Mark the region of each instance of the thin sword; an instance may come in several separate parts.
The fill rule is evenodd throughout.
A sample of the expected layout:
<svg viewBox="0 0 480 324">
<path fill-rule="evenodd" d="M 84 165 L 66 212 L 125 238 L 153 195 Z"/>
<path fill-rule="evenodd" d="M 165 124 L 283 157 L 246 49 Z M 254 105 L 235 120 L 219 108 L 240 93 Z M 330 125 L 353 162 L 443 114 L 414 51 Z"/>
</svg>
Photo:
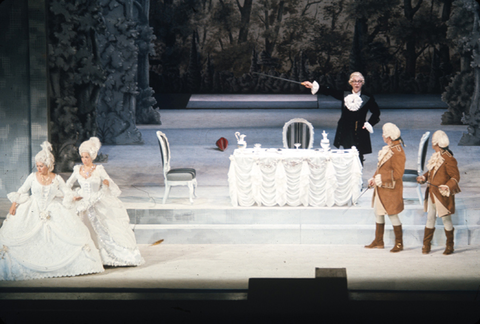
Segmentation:
<svg viewBox="0 0 480 324">
<path fill-rule="evenodd" d="M 427 181 L 426 184 L 431 185 L 429 186 L 433 186 L 439 188 L 440 188 L 440 186 L 434 185 Z"/>
<path fill-rule="evenodd" d="M 356 202 L 351 205 L 348 209 L 349 209 L 353 206 L 356 206 L 357 203 L 361 196 L 362 197 L 364 193 L 365 195 L 365 191 L 366 192 L 371 188 L 373 187 L 368 186 L 367 188 L 363 190 L 359 196 L 357 198 Z"/>
<path fill-rule="evenodd" d="M 267 77 L 281 80 L 288 82 L 294 83 L 302 85 L 304 84 L 302 82 L 294 81 L 289 79 L 278 77 L 273 76 L 261 73 L 255 72 L 253 72 L 251 73 L 256 74 Z"/>
<path fill-rule="evenodd" d="M 357 200 L 362 196 L 364 196 L 362 195 L 372 187 L 369 186 L 365 189 L 364 189 L 357 199 Z"/>
</svg>

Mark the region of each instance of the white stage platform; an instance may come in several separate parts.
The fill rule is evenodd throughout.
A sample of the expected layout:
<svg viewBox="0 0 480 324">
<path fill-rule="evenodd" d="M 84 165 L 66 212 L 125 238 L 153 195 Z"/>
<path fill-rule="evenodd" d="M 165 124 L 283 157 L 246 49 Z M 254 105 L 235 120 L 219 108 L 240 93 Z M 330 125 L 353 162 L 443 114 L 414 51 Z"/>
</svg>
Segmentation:
<svg viewBox="0 0 480 324">
<path fill-rule="evenodd" d="M 468 291 L 477 290 L 480 285 L 480 189 L 477 182 L 480 177 L 480 147 L 460 147 L 456 144 L 467 127 L 463 126 L 440 126 L 441 109 L 428 110 L 416 109 L 382 111 L 381 123 L 375 127 L 372 142 L 374 153 L 384 145 L 381 139 L 381 124 L 394 121 L 400 128 L 406 144 L 407 168 L 415 168 L 417 142 L 425 131 L 445 130 L 450 135 L 451 147 L 459 163 L 462 178 L 460 184 L 462 191 L 457 198 L 457 212 L 455 216 L 455 254 L 443 256 L 445 237 L 440 221 L 435 232 L 433 254 L 421 255 L 425 216 L 413 188 L 404 188 L 406 208 L 400 217 L 404 225 L 405 251 L 396 254 L 388 253 L 393 243 L 393 235 L 388 218 L 385 239 L 386 249 L 373 251 L 362 248 L 374 237 L 374 216 L 370 206 L 371 192 L 367 192 L 355 206 L 323 208 L 299 207 L 232 207 L 228 194 L 227 174 L 229 165 L 229 157 L 236 145 L 234 134 L 237 130 L 246 135 L 247 144 L 262 143 L 262 147 L 282 147 L 281 133 L 283 124 L 291 118 L 304 117 L 315 126 L 315 147 L 319 147 L 322 130 L 326 131 L 332 141 L 339 114 L 337 109 L 261 110 L 199 110 L 184 111 L 170 110 L 161 112 L 163 126 L 139 126 L 145 142 L 142 146 L 103 146 L 100 151 L 110 156 L 105 168 L 122 190 L 121 198 L 128 210 L 137 239 L 147 263 L 137 268 L 111 268 L 102 274 L 86 276 L 18 282 L 0 282 L 0 288 L 42 287 L 46 288 L 93 287 L 203 289 L 246 289 L 250 277 L 283 277 L 300 278 L 313 277 L 315 268 L 347 268 L 349 289 L 370 290 L 459 290 Z M 196 167 L 198 182 L 197 199 L 190 206 L 186 187 L 173 187 L 166 205 L 162 204 L 164 186 L 155 130 L 161 130 L 168 136 L 172 153 L 172 167 Z M 376 154 L 367 155 L 363 173 L 364 183 L 375 172 Z M 224 136 L 231 142 L 225 153 L 216 149 L 215 141 Z M 4 197 L 0 202 L 3 216 L 8 212 L 9 204 Z M 149 244 L 164 238 L 163 244 L 153 246 Z"/>
<path fill-rule="evenodd" d="M 244 207 L 232 207 L 228 193 L 228 187 L 200 187 L 193 205 L 188 202 L 188 188 L 174 187 L 166 204 L 162 205 L 163 187 L 140 187 L 124 189 L 122 196 L 136 234 L 137 242 L 141 244 L 150 244 L 164 238 L 164 244 L 335 244 L 360 246 L 373 240 L 374 227 L 371 204 L 372 190 L 367 191 L 355 205 L 326 207 L 266 207 L 262 206 Z M 422 246 L 423 234 L 426 218 L 423 208 L 419 203 L 414 188 L 404 188 L 405 209 L 401 214 L 404 232 L 404 246 Z M 462 199 L 457 198 L 457 212 L 453 217 L 457 246 L 480 245 L 480 213 L 470 210 Z M 433 244 L 441 246 L 445 245 L 445 236 L 442 221 L 438 219 Z M 387 217 L 385 240 L 387 245 L 393 245 L 394 236 Z"/>
</svg>

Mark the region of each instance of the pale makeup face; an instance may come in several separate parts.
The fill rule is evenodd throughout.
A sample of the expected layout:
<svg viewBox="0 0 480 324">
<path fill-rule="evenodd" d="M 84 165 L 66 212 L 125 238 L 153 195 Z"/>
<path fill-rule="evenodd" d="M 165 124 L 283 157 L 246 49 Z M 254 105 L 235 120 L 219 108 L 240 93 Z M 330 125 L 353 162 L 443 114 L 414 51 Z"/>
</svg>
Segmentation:
<svg viewBox="0 0 480 324">
<path fill-rule="evenodd" d="M 81 155 L 81 159 L 83 164 L 88 167 L 92 165 L 92 160 L 90 156 L 87 152 L 83 152 Z"/>
<path fill-rule="evenodd" d="M 357 93 L 362 90 L 361 89 L 363 85 L 363 81 L 364 82 L 362 78 L 358 76 L 354 76 L 349 82 L 352 87 L 353 91 L 356 93 Z"/>
<path fill-rule="evenodd" d="M 37 162 L 36 165 L 38 172 L 43 175 L 47 175 L 48 173 L 48 167 L 44 164 L 40 162 Z"/>
</svg>

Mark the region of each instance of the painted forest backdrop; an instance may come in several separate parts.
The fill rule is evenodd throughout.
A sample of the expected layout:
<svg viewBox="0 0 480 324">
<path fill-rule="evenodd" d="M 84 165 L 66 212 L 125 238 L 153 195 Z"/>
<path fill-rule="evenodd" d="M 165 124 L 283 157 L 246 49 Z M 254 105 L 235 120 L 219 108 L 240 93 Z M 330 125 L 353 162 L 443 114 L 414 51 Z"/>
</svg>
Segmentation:
<svg viewBox="0 0 480 324">
<path fill-rule="evenodd" d="M 299 93 L 307 91 L 302 86 L 258 77 L 250 72 L 261 72 L 301 81 L 309 79 L 337 88 L 346 87 L 349 72 L 360 71 L 366 76 L 366 88 L 374 93 L 444 93 L 443 98 L 449 105 L 449 110 L 442 118 L 443 124 L 461 124 L 463 114 L 469 106 L 473 92 L 472 47 L 464 44 L 472 32 L 474 17 L 471 8 L 473 1 L 433 0 L 252 0 L 151 0 L 150 23 L 156 36 L 154 41 L 155 55 L 150 57 L 151 79 L 150 84 L 156 93 Z"/>
<path fill-rule="evenodd" d="M 164 98 L 171 96 L 189 97 L 193 93 L 247 94 L 252 93 L 308 93 L 303 86 L 258 76 L 251 72 L 262 72 L 299 81 L 315 79 L 322 84 L 337 88 L 346 88 L 349 72 L 362 71 L 366 77 L 366 88 L 374 93 L 440 93 L 449 107 L 442 117 L 443 124 L 469 124 L 468 131 L 461 140 L 461 145 L 480 145 L 480 46 L 479 5 L 475 0 L 167 0 L 47 0 L 50 123 L 52 143 L 57 163 L 57 171 L 70 171 L 78 157 L 78 145 L 91 136 L 98 136 L 103 144 L 143 144 L 143 138 L 136 124 L 161 124 L 159 109 L 185 108 L 187 102 L 176 106 Z"/>
</svg>

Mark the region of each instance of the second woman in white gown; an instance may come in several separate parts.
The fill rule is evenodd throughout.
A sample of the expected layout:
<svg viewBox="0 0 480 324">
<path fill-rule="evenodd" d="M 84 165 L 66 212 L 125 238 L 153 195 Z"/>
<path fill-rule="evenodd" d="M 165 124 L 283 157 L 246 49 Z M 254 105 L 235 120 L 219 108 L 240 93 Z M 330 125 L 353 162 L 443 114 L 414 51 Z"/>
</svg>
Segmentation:
<svg viewBox="0 0 480 324">
<path fill-rule="evenodd" d="M 136 266 L 145 263 L 136 245 L 134 233 L 130 227 L 128 214 L 122 203 L 118 198 L 121 192 L 117 185 L 109 177 L 102 165 L 94 165 L 93 161 L 96 157 L 101 144 L 97 137 L 93 137 L 87 141 L 83 142 L 79 149 L 83 165 L 76 165 L 72 174 L 67 181 L 67 185 L 70 189 L 77 181 L 81 187 L 75 195 L 77 211 L 89 229 L 98 248 L 104 265 L 111 266 Z"/>
</svg>

